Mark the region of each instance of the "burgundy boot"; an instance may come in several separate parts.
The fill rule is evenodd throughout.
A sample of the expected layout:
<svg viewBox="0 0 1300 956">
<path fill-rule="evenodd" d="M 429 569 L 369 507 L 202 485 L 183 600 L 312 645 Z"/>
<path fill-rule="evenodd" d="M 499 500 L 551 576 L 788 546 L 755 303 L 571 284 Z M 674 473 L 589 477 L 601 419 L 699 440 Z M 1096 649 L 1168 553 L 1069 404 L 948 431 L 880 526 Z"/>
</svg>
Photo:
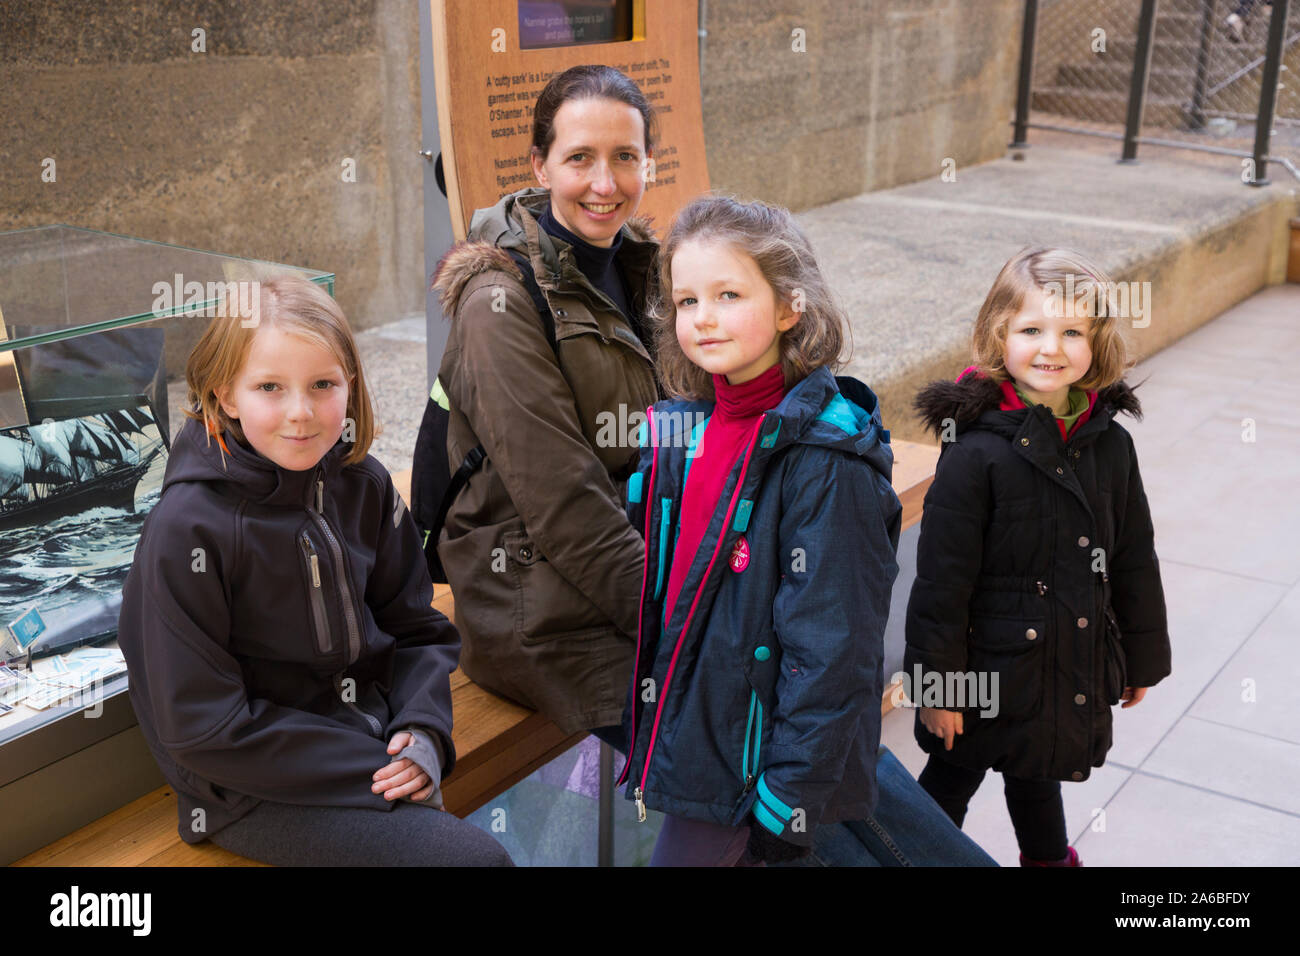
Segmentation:
<svg viewBox="0 0 1300 956">
<path fill-rule="evenodd" d="M 1074 847 L 1069 847 L 1066 857 L 1058 861 L 1040 861 L 1027 858 L 1022 852 L 1019 858 L 1021 867 L 1083 867 L 1082 863 Z"/>
</svg>

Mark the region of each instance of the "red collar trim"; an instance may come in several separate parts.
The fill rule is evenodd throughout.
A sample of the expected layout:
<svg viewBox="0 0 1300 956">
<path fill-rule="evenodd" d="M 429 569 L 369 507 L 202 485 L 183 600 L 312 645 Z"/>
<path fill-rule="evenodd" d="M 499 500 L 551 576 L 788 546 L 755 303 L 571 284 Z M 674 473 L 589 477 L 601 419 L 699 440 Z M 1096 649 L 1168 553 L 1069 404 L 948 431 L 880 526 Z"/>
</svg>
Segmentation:
<svg viewBox="0 0 1300 956">
<path fill-rule="evenodd" d="M 1028 407 L 1020 397 L 1010 379 L 1000 382 L 1002 400 L 999 406 L 999 410 L 1014 410 L 1023 409 Z M 1078 418 L 1068 434 L 1065 431 L 1063 423 L 1059 419 L 1055 419 L 1064 441 L 1090 418 L 1095 408 L 1098 396 L 1098 391 L 1089 389 L 1086 393 L 1089 399 L 1089 406 Z M 972 372 L 979 377 L 985 377 L 980 372 L 977 366 L 969 366 L 960 373 L 957 380 L 961 381 L 967 374 Z"/>
</svg>

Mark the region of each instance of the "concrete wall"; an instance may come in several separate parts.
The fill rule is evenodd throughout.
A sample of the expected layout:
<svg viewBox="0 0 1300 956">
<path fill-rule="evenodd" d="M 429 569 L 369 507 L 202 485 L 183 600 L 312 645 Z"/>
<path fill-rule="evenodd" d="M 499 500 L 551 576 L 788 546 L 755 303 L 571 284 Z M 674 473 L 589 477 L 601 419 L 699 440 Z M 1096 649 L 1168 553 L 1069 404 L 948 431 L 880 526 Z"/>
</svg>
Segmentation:
<svg viewBox="0 0 1300 956">
<path fill-rule="evenodd" d="M 338 273 L 336 295 L 354 324 L 363 327 L 424 308 L 418 52 L 418 6 L 409 0 L 278 0 L 262 3 L 156 0 L 88 5 L 76 0 L 7 0 L 0 8 L 0 107 L 5 133 L 0 139 L 0 230 L 59 222 Z M 56 182 L 41 182 L 42 159 L 55 158 Z M 206 53 L 191 51 L 194 28 L 205 30 Z M 356 182 L 342 181 L 343 159 L 356 160 Z"/>
<path fill-rule="evenodd" d="M 708 0 L 704 24 L 708 31 L 702 73 L 704 120 L 711 181 L 715 188 L 778 202 L 799 210 L 868 191 L 938 176 L 945 157 L 961 167 L 1002 156 L 1011 136 L 1023 0 Z M 806 52 L 794 52 L 795 30 L 802 28 Z"/>
<path fill-rule="evenodd" d="M 0 8 L 0 105 L 6 132 L 0 139 L 0 230 L 59 222 L 336 272 L 338 297 L 355 326 L 363 328 L 424 309 L 422 174 L 417 0 L 270 0 L 255 4 L 198 0 L 149 0 L 88 6 L 75 0 L 7 0 Z M 707 0 L 702 92 L 710 175 L 715 188 L 803 209 L 878 188 L 936 176 L 949 156 L 961 167 L 1002 155 L 1010 134 L 1023 0 Z M 41 182 L 42 159 L 56 159 L 57 182 Z M 343 159 L 356 159 L 356 183 L 341 181 Z M 191 51 L 193 29 L 205 29 L 206 53 Z M 794 52 L 794 29 L 803 29 L 806 52 Z"/>
</svg>

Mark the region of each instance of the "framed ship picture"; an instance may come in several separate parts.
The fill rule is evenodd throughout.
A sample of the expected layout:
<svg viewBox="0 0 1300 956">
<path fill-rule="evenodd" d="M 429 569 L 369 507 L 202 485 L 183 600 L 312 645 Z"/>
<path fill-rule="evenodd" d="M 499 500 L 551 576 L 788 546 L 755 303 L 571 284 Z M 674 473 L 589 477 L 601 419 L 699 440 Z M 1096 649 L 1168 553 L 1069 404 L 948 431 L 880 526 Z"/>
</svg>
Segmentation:
<svg viewBox="0 0 1300 956">
<path fill-rule="evenodd" d="M 8 641 L 0 656 L 15 656 L 15 649 L 41 656 L 115 637 L 122 585 L 129 570 L 143 522 L 160 496 L 167 448 L 148 404 L 142 404 L 0 430 L 0 632 Z"/>
</svg>

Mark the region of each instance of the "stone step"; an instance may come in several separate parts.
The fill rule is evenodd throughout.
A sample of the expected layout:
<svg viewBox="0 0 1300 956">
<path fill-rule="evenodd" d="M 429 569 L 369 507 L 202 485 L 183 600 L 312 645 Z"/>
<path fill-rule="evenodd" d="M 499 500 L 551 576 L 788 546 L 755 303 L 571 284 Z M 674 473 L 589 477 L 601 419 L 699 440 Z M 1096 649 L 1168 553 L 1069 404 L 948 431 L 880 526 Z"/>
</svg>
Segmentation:
<svg viewBox="0 0 1300 956">
<path fill-rule="evenodd" d="M 1149 325 L 1124 329 L 1135 358 L 1149 356 L 1269 282 L 1284 281 L 1288 220 L 1297 214 L 1296 200 L 1280 171 L 1271 187 L 1255 190 L 1242 184 L 1237 160 L 1144 148 L 1136 165 L 1118 165 L 1119 143 L 1030 130 L 1031 145 L 1020 161 L 1009 158 L 959 170 L 955 181 L 930 180 L 868 194 L 799 213 L 797 217 L 813 243 L 822 272 L 847 310 L 853 326 L 853 357 L 844 372 L 865 381 L 880 398 L 886 425 L 898 439 L 932 441 L 920 428 L 910 404 L 920 387 L 937 378 L 951 379 L 970 362 L 970 326 L 1001 266 L 1025 244 L 1064 245 L 1095 259 L 1118 282 L 1151 281 Z"/>
<path fill-rule="evenodd" d="M 1119 92 L 1128 93 L 1133 64 L 1110 59 L 1100 60 L 1096 62 L 1076 65 L 1063 65 L 1058 69 L 1055 86 L 1097 91 Z M 1154 68 L 1150 71 L 1148 90 L 1163 95 L 1176 95 L 1185 91 L 1189 98 L 1194 87 L 1195 69 L 1179 67 L 1175 68 Z"/>
<path fill-rule="evenodd" d="M 1178 42 L 1199 44 L 1203 22 L 1203 14 L 1174 11 L 1165 11 L 1162 4 L 1158 12 L 1155 27 L 1155 43 L 1170 42 Z M 1212 24 L 1211 29 L 1218 28 Z"/>
<path fill-rule="evenodd" d="M 1195 69 L 1199 52 L 1199 42 L 1195 40 L 1160 40 L 1152 45 L 1152 67 Z M 1217 41 L 1212 48 L 1211 71 L 1213 75 L 1226 76 L 1264 53 L 1261 47 L 1257 49 L 1246 44 L 1235 45 Z M 1108 55 L 1132 65 L 1136 50 L 1136 39 L 1131 36 L 1112 38 L 1108 43 Z"/>
<path fill-rule="evenodd" d="M 1083 90 L 1070 87 L 1044 87 L 1033 90 L 1032 110 L 1094 122 L 1123 125 L 1126 121 L 1128 92 Z M 1144 105 L 1143 122 L 1145 127 L 1179 127 L 1185 125 L 1185 106 L 1188 98 L 1167 96 L 1152 96 L 1149 92 Z"/>
</svg>

